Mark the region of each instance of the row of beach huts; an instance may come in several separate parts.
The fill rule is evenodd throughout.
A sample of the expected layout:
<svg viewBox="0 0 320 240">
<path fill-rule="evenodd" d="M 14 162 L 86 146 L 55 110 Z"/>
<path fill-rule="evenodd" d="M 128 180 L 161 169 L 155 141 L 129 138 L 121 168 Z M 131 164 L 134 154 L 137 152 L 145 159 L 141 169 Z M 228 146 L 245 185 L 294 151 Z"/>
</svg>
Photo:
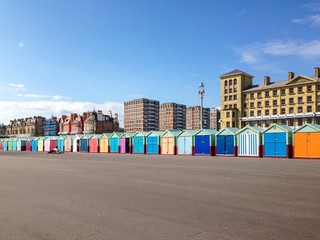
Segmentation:
<svg viewBox="0 0 320 240">
<path fill-rule="evenodd" d="M 56 148 L 61 151 L 66 152 L 114 153 L 143 154 L 200 155 L 215 156 L 263 157 L 294 158 L 320 158 L 320 126 L 315 124 L 306 124 L 295 130 L 285 125 L 275 124 L 265 129 L 253 126 L 247 126 L 241 129 L 233 128 L 225 128 L 218 131 L 210 129 L 177 131 L 173 130 L 131 133 L 125 132 L 119 132 L 100 134 L 71 135 L 25 138 L 9 138 L 0 140 L 0 151 L 50 151 Z"/>
</svg>

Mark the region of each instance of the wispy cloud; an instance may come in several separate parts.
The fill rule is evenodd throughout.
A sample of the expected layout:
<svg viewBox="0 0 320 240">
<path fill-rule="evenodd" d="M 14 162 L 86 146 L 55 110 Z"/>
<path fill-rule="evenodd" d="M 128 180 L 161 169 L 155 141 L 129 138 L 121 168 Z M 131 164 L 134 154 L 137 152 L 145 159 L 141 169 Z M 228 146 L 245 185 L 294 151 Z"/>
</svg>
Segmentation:
<svg viewBox="0 0 320 240">
<path fill-rule="evenodd" d="M 244 63 L 250 64 L 254 64 L 261 63 L 264 57 L 269 56 L 294 56 L 311 59 L 320 59 L 320 40 L 315 40 L 307 42 L 288 40 L 286 41 L 274 41 L 262 43 L 255 43 L 251 44 L 235 49 L 235 51 L 240 57 L 240 61 Z"/>
<path fill-rule="evenodd" d="M 311 24 L 311 26 L 320 26 L 320 15 L 310 15 L 312 16 L 307 16 L 303 18 L 295 19 L 290 20 L 294 23 L 303 24 Z"/>
<path fill-rule="evenodd" d="M 19 97 L 32 98 L 47 98 L 50 97 L 46 95 L 32 94 L 17 94 L 15 95 Z"/>
<path fill-rule="evenodd" d="M 19 89 L 24 88 L 24 85 L 22 84 L 9 83 L 8 85 L 11 87 L 16 88 L 21 88 Z"/>
<path fill-rule="evenodd" d="M 77 113 L 81 114 L 87 111 L 91 111 L 94 109 L 98 110 L 102 110 L 104 114 L 107 114 L 110 109 L 114 113 L 119 113 L 120 124 L 123 123 L 123 102 L 106 102 L 102 103 L 84 102 L 60 101 L 23 101 L 25 102 L 17 101 L 0 101 L 0 112 L 2 113 L 0 116 L 0 123 L 8 124 L 10 120 L 19 118 L 23 118 L 33 116 L 38 116 L 49 117 L 53 114 L 55 116 L 60 117 L 64 114 Z"/>
<path fill-rule="evenodd" d="M 69 97 L 59 96 L 60 95 L 58 95 L 52 96 L 52 99 L 58 101 L 62 100 L 66 100 L 70 98 Z"/>
<path fill-rule="evenodd" d="M 21 48 L 25 46 L 25 42 L 21 42 L 17 45 Z"/>
<path fill-rule="evenodd" d="M 312 3 L 309 3 L 302 5 L 302 7 L 307 8 L 311 11 L 320 11 L 320 2 L 316 2 Z"/>
</svg>

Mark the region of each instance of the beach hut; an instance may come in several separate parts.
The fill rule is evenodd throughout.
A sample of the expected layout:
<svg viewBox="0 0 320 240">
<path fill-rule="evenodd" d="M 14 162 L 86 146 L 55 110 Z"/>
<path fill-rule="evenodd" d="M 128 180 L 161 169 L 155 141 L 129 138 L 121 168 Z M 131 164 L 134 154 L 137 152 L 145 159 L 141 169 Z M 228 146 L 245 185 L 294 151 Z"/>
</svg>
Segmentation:
<svg viewBox="0 0 320 240">
<path fill-rule="evenodd" d="M 247 125 L 236 133 L 237 137 L 238 155 L 239 156 L 247 156 L 258 157 L 262 157 L 262 136 L 263 128 L 262 128 L 258 126 L 251 126 Z"/>
<path fill-rule="evenodd" d="M 164 131 L 150 131 L 146 138 L 146 145 L 147 145 L 146 149 L 146 153 L 149 154 L 160 154 L 161 152 L 161 140 L 160 142 L 161 137 L 164 133 Z"/>
<path fill-rule="evenodd" d="M 291 158 L 292 156 L 292 128 L 288 127 L 289 126 L 283 125 L 274 124 L 265 129 L 262 133 L 262 140 L 263 148 L 262 146 L 263 155 L 264 157 L 287 158 Z"/>
<path fill-rule="evenodd" d="M 309 123 L 302 126 L 293 132 L 293 157 L 296 158 L 307 158 L 309 159 L 320 158 L 320 126 L 315 124 L 309 124 Z"/>
<path fill-rule="evenodd" d="M 119 139 L 120 143 L 120 153 L 132 153 L 132 141 L 133 135 L 136 133 L 126 132 L 122 134 Z"/>
<path fill-rule="evenodd" d="M 179 130 L 166 130 L 161 137 L 161 154 L 166 154 L 173 155 L 177 154 L 177 150 L 176 139 L 180 132 Z"/>
<path fill-rule="evenodd" d="M 43 152 L 44 150 L 45 143 L 44 142 L 47 137 L 41 136 L 43 137 L 39 137 L 38 142 L 38 152 Z"/>
<path fill-rule="evenodd" d="M 102 135 L 100 134 L 94 134 L 90 137 L 89 142 L 89 152 L 92 153 L 99 153 L 100 149 L 100 141 L 99 141 Z"/>
<path fill-rule="evenodd" d="M 26 151 L 31 151 L 32 149 L 32 137 L 31 139 L 30 137 L 26 139 Z"/>
<path fill-rule="evenodd" d="M 8 149 L 8 139 L 3 139 L 3 151 L 7 151 Z"/>
<path fill-rule="evenodd" d="M 12 149 L 13 139 L 11 138 L 7 140 L 7 151 L 12 151 Z"/>
<path fill-rule="evenodd" d="M 3 139 L 0 139 L 0 151 L 3 151 Z"/>
<path fill-rule="evenodd" d="M 195 147 L 194 140 L 195 134 L 199 132 L 199 130 L 182 130 L 177 136 L 177 154 L 181 155 L 194 155 L 194 145 Z"/>
<path fill-rule="evenodd" d="M 50 151 L 54 149 L 57 149 L 57 142 L 58 136 L 51 136 L 50 139 Z"/>
<path fill-rule="evenodd" d="M 146 138 L 149 133 L 144 131 L 143 132 L 139 132 L 133 135 L 133 153 L 136 154 L 145 154 L 146 152 Z"/>
<path fill-rule="evenodd" d="M 237 133 L 239 129 L 238 128 L 226 127 L 228 128 L 221 129 L 216 135 L 216 155 L 225 156 L 237 156 L 237 140 L 236 133 Z"/>
<path fill-rule="evenodd" d="M 72 150 L 74 152 L 79 152 L 80 150 L 80 138 L 83 136 L 81 135 L 76 135 L 73 137 Z"/>
<path fill-rule="evenodd" d="M 85 134 L 81 136 L 80 141 L 80 146 L 79 151 L 82 152 L 89 152 L 89 139 L 90 139 L 92 135 L 90 134 Z"/>
<path fill-rule="evenodd" d="M 67 152 L 72 152 L 73 138 L 75 137 L 71 135 L 66 135 L 66 138 L 64 140 L 64 151 Z"/>
<path fill-rule="evenodd" d="M 13 138 L 15 139 L 12 139 L 12 151 L 17 151 L 17 143 L 18 139 L 17 138 Z"/>
<path fill-rule="evenodd" d="M 215 154 L 215 136 L 218 132 L 217 130 L 211 129 L 202 129 L 195 134 L 195 150 L 194 154 L 197 155 L 203 155 L 214 156 Z"/>
<path fill-rule="evenodd" d="M 56 138 L 58 139 L 56 140 L 57 144 L 57 149 L 62 152 L 66 151 L 64 150 L 65 140 L 67 136 L 68 135 L 62 135 Z"/>
<path fill-rule="evenodd" d="M 110 150 L 109 143 L 109 139 L 111 135 L 111 133 L 105 133 L 103 134 L 102 134 L 99 141 L 100 145 L 100 153 L 108 153 Z"/>
<path fill-rule="evenodd" d="M 39 137 L 34 137 L 33 139 L 32 137 L 31 146 L 31 151 L 38 151 L 38 143 Z"/>
<path fill-rule="evenodd" d="M 26 151 L 26 139 L 24 138 L 18 138 L 17 141 L 17 151 Z"/>
<path fill-rule="evenodd" d="M 115 132 L 111 134 L 109 140 L 110 149 L 110 153 L 119 153 L 120 151 L 120 144 L 119 146 L 120 136 L 124 133 L 122 132 Z"/>
</svg>

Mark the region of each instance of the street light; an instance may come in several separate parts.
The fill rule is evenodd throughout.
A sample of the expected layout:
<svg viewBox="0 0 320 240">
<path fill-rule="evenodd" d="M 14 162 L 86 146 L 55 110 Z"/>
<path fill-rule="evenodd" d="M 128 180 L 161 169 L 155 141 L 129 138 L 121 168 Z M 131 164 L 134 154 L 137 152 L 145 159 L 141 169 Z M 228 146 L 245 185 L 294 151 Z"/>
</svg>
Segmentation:
<svg viewBox="0 0 320 240">
<path fill-rule="evenodd" d="M 199 86 L 199 90 L 198 92 L 200 96 L 200 129 L 204 128 L 203 127 L 203 109 L 202 111 L 203 107 L 203 96 L 205 92 L 204 88 L 204 84 L 201 82 Z"/>
</svg>

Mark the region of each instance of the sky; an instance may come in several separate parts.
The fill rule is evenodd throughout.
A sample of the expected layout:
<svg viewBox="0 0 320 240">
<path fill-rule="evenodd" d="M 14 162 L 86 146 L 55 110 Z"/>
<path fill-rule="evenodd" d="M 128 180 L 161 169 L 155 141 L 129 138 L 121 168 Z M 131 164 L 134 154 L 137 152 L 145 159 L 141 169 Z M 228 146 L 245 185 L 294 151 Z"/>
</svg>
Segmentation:
<svg viewBox="0 0 320 240">
<path fill-rule="evenodd" d="M 320 67 L 320 1 L 292 0 L 249 0 L 245 1 L 181 0 L 71 0 L 67 1 L 63 0 L 0 0 L 0 123 L 8 124 L 9 120 L 34 116 L 59 117 L 63 114 L 78 113 L 95 110 L 101 110 L 106 114 L 110 110 L 119 114 L 120 126 L 123 126 L 123 103 L 137 98 L 147 98 L 160 101 L 160 103 L 173 102 L 189 106 L 200 105 L 198 86 L 202 81 L 205 87 L 204 107 L 220 107 L 220 76 L 237 68 L 254 76 L 254 83 L 263 83 L 263 76 L 269 75 L 272 81 L 287 80 L 287 73 L 291 71 L 298 75 L 313 76 L 315 67 Z"/>
</svg>

